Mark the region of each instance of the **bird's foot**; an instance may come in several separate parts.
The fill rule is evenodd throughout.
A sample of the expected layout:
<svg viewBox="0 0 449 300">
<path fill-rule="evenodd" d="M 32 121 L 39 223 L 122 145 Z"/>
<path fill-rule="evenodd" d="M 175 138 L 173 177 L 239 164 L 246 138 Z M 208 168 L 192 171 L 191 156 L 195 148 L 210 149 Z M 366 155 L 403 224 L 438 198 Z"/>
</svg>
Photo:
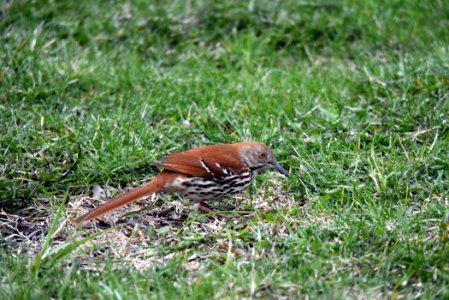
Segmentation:
<svg viewBox="0 0 449 300">
<path fill-rule="evenodd" d="M 236 210 L 237 207 L 231 204 L 228 204 L 224 206 L 224 209 L 230 211 Z"/>
<path fill-rule="evenodd" d="M 195 204 L 197 210 L 201 211 L 205 213 L 209 213 L 214 211 L 214 208 L 210 206 L 210 205 L 205 202 L 202 201 Z"/>
</svg>

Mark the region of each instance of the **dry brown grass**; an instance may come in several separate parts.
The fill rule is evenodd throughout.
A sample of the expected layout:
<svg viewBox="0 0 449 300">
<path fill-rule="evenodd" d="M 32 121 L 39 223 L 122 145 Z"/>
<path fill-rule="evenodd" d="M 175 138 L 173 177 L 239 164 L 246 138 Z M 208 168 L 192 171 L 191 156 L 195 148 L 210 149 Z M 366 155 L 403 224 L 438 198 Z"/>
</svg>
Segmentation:
<svg viewBox="0 0 449 300">
<path fill-rule="evenodd" d="M 252 232 L 261 231 L 275 235 L 287 235 L 287 228 L 275 222 L 258 222 L 255 227 L 251 220 L 261 220 L 256 210 L 247 210 L 251 201 L 258 212 L 265 212 L 294 204 L 291 198 L 276 185 L 272 185 L 270 189 L 259 192 L 259 196 L 251 200 L 247 195 L 221 203 L 215 203 L 219 209 L 225 209 L 231 202 L 236 210 L 218 210 L 206 215 L 179 199 L 155 195 L 114 211 L 94 221 L 75 226 L 70 223 L 71 220 L 104 202 L 107 198 L 99 187 L 94 187 L 91 197 L 83 195 L 71 198 L 65 209 L 65 214 L 60 220 L 56 231 L 52 238 L 50 250 L 70 242 L 103 231 L 104 233 L 85 243 L 76 250 L 83 267 L 89 270 L 96 270 L 102 267 L 101 263 L 111 259 L 119 266 L 143 271 L 157 264 L 165 264 L 175 255 L 179 253 L 188 255 L 185 267 L 193 271 L 199 270 L 210 256 L 221 256 L 228 257 L 235 256 L 244 257 L 267 255 L 268 248 L 260 253 L 247 253 L 247 249 L 233 243 L 224 229 L 228 227 L 239 230 L 246 229 Z M 0 211 L 0 230 L 7 245 L 15 245 L 8 250 L 17 255 L 21 254 L 34 255 L 40 251 L 47 236 L 48 230 L 56 213 L 47 202 L 39 201 L 33 206 L 11 214 L 4 211 Z M 199 251 L 190 252 L 185 250 L 192 247 Z M 161 251 L 161 249 L 170 249 L 170 251 Z"/>
</svg>

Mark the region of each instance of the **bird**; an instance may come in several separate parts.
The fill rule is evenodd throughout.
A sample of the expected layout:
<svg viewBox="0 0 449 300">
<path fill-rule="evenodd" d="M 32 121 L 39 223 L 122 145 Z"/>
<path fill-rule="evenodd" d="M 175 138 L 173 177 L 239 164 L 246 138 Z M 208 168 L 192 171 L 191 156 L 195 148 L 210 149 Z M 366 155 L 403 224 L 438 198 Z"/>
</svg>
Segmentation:
<svg viewBox="0 0 449 300">
<path fill-rule="evenodd" d="M 245 141 L 240 143 L 210 145 L 194 148 L 187 151 L 166 156 L 163 160 L 153 163 L 151 167 L 159 167 L 163 170 L 148 183 L 101 205 L 73 220 L 72 224 L 78 224 L 95 219 L 113 210 L 117 209 L 148 195 L 155 193 L 179 194 L 205 207 L 211 207 L 204 201 L 225 199 L 240 193 L 250 185 L 261 171 L 268 169 L 274 169 L 288 178 L 289 172 L 278 163 L 271 148 L 262 143 L 253 141 Z"/>
</svg>

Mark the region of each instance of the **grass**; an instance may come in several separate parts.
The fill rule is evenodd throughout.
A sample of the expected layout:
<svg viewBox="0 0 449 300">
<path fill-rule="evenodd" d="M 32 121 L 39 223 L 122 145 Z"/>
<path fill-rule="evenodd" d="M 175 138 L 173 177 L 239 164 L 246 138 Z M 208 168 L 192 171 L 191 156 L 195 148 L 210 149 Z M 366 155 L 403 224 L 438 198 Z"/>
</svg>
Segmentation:
<svg viewBox="0 0 449 300">
<path fill-rule="evenodd" d="M 0 3 L 0 227 L 0 295 L 4 298 L 194 298 L 445 298 L 449 297 L 448 205 L 449 89 L 449 9 L 444 1 L 231 1 L 168 1 L 111 1 L 104 5 L 93 1 L 17 1 Z M 280 162 L 292 171 L 288 180 L 269 172 L 261 176 L 240 201 L 229 200 L 247 213 L 233 212 L 207 216 L 196 216 L 176 198 L 166 198 L 189 216 L 180 222 L 129 223 L 111 231 L 117 238 L 120 234 L 148 265 L 141 270 L 130 263 L 132 256 L 113 252 L 124 245 L 110 240 L 69 251 L 57 246 L 71 245 L 104 229 L 91 227 L 76 229 L 64 222 L 80 209 L 77 205 L 98 185 L 109 194 L 128 186 L 138 186 L 156 173 L 148 165 L 166 154 L 205 144 L 236 142 L 243 140 L 258 140 L 272 146 Z M 57 212 L 66 195 L 70 196 L 65 212 Z M 35 229 L 48 239 L 30 236 Z M 34 270 L 35 257 L 43 258 Z"/>
</svg>

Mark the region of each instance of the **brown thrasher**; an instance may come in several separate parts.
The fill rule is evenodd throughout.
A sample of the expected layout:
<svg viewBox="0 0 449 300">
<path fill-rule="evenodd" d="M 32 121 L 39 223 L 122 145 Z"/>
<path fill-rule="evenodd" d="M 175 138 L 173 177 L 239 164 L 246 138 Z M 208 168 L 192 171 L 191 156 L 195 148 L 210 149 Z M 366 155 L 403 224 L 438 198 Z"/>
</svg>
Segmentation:
<svg viewBox="0 0 449 300">
<path fill-rule="evenodd" d="M 181 153 L 169 155 L 160 162 L 155 162 L 152 166 L 162 167 L 163 171 L 146 184 L 110 201 L 105 203 L 74 220 L 73 223 L 77 224 L 94 219 L 106 213 L 153 193 L 177 193 L 203 205 L 208 206 L 202 201 L 213 199 L 217 200 L 230 197 L 241 192 L 252 183 L 258 173 L 263 170 L 273 168 L 288 177 L 288 172 L 277 162 L 270 147 L 258 142 L 242 142 L 234 144 L 222 144 L 198 147 Z"/>
</svg>

